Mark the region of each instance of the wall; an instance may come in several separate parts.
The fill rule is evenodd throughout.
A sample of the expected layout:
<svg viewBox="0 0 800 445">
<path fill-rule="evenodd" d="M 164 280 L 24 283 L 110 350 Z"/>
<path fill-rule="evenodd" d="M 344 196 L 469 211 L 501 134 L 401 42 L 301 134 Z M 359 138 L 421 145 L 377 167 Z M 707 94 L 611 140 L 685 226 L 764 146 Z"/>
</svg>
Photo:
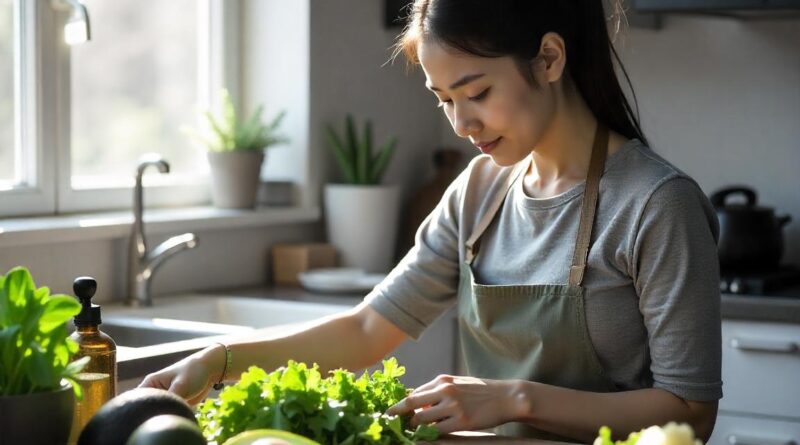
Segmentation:
<svg viewBox="0 0 800 445">
<path fill-rule="evenodd" d="M 332 124 L 339 128 L 343 127 L 345 113 L 351 112 L 361 123 L 366 117 L 373 120 L 376 144 L 384 142 L 391 134 L 399 137 L 394 159 L 388 169 L 384 182 L 400 184 L 406 193 L 417 185 L 430 171 L 432 152 L 439 142 L 440 117 L 435 105 L 435 98 L 424 87 L 424 77 L 419 70 L 407 74 L 404 59 L 400 58 L 393 64 L 385 64 L 398 29 L 384 29 L 383 24 L 383 1 L 367 0 L 339 0 L 335 1 L 314 1 L 311 10 L 311 59 L 310 158 L 324 160 L 324 168 L 319 172 L 323 182 L 340 179 L 335 162 L 325 141 L 323 131 L 325 124 Z"/>
<path fill-rule="evenodd" d="M 154 275 L 152 286 L 154 299 L 166 294 L 263 285 L 270 279 L 269 248 L 276 243 L 321 240 L 317 224 L 293 224 L 293 225 L 218 231 L 196 231 L 199 242 L 195 249 L 185 251 L 166 261 Z M 127 239 L 105 240 L 43 244 L 17 247 L 5 247 L 0 250 L 0 273 L 4 273 L 14 266 L 21 265 L 29 268 L 38 285 L 46 285 L 55 292 L 72 294 L 72 280 L 79 276 L 86 275 L 94 277 L 98 282 L 97 301 L 121 300 L 125 296 L 126 277 Z M 148 238 L 149 247 L 153 247 L 165 239 L 165 237 Z"/>
<path fill-rule="evenodd" d="M 763 205 L 777 208 L 779 214 L 792 214 L 795 220 L 785 228 L 787 252 L 784 257 L 789 262 L 800 263 L 800 119 L 800 20 L 743 21 L 730 19 L 686 16 L 666 17 L 665 28 L 659 31 L 632 29 L 619 45 L 638 97 L 644 131 L 654 149 L 696 179 L 707 194 L 729 184 L 748 184 L 756 189 Z"/>
</svg>

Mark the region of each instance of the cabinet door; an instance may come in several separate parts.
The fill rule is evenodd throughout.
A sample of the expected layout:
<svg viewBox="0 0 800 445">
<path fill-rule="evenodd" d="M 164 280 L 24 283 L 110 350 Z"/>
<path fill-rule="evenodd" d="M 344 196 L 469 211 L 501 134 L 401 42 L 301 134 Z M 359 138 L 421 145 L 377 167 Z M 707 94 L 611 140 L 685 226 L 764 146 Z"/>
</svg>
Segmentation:
<svg viewBox="0 0 800 445">
<path fill-rule="evenodd" d="M 800 421 L 800 325 L 758 322 L 723 320 L 722 327 L 723 351 L 722 362 L 723 398 L 720 402 L 720 410 L 731 412 L 759 414 L 771 416 L 777 416 Z"/>
<path fill-rule="evenodd" d="M 714 431 L 707 445 L 800 445 L 800 423 L 780 421 L 779 420 L 738 416 L 731 416 L 722 414 L 718 416 Z"/>
</svg>

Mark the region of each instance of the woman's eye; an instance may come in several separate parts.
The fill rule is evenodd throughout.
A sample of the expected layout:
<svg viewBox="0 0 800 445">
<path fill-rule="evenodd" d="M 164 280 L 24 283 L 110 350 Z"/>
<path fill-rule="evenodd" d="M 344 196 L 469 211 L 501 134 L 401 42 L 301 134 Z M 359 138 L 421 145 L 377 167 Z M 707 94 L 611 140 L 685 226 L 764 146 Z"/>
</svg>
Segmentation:
<svg viewBox="0 0 800 445">
<path fill-rule="evenodd" d="M 485 99 L 489 92 L 490 88 L 487 88 L 477 95 L 469 98 L 469 100 L 478 102 L 484 99 Z"/>
</svg>

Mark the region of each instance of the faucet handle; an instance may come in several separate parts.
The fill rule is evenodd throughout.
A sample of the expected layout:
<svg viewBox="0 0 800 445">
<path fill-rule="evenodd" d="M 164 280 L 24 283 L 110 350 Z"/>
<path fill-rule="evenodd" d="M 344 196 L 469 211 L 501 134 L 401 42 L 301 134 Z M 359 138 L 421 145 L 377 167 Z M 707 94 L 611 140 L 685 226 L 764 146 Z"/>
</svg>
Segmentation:
<svg viewBox="0 0 800 445">
<path fill-rule="evenodd" d="M 156 153 L 146 153 L 139 158 L 136 171 L 137 177 L 141 177 L 144 171 L 147 167 L 152 165 L 157 167 L 160 173 L 170 173 L 170 164 L 160 155 Z"/>
</svg>

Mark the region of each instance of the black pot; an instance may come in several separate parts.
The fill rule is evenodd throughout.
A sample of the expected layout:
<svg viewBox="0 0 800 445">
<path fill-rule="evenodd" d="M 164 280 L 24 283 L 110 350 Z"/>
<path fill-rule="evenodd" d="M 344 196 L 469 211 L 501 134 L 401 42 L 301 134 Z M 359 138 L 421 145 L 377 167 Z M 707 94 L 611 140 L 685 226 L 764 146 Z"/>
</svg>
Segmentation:
<svg viewBox="0 0 800 445">
<path fill-rule="evenodd" d="M 74 408 L 74 397 L 72 385 L 66 384 L 60 390 L 25 395 L 7 396 L 0 396 L 0 445 L 43 445 L 66 444 L 69 438 Z"/>
<path fill-rule="evenodd" d="M 783 240 L 782 227 L 791 220 L 790 216 L 776 217 L 773 209 L 757 206 L 756 191 L 746 187 L 732 187 L 720 190 L 711 195 L 710 199 L 716 211 L 719 220 L 720 230 L 718 246 L 720 265 L 723 271 L 734 271 L 755 272 L 775 269 L 779 264 L 783 251 Z M 728 197 L 742 194 L 746 201 L 742 204 L 727 202 Z"/>
</svg>

